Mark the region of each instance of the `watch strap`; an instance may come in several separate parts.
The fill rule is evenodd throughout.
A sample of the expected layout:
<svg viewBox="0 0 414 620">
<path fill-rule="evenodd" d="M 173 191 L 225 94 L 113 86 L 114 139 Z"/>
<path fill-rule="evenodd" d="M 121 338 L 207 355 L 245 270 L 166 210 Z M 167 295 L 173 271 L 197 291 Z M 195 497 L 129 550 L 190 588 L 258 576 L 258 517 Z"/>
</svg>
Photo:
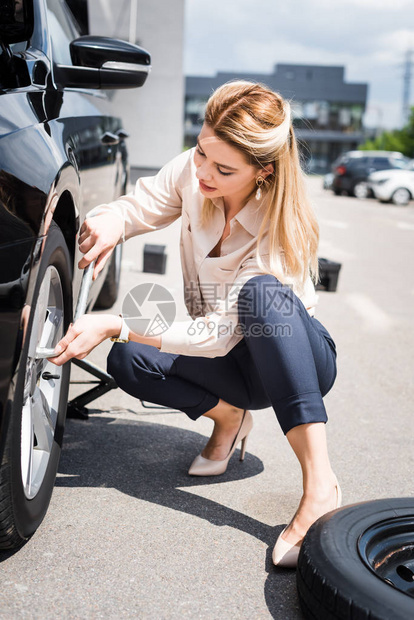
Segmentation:
<svg viewBox="0 0 414 620">
<path fill-rule="evenodd" d="M 120 316 L 122 320 L 122 325 L 120 333 L 118 337 L 112 337 L 109 339 L 113 342 L 129 343 L 129 336 L 130 330 L 121 314 Z"/>
</svg>

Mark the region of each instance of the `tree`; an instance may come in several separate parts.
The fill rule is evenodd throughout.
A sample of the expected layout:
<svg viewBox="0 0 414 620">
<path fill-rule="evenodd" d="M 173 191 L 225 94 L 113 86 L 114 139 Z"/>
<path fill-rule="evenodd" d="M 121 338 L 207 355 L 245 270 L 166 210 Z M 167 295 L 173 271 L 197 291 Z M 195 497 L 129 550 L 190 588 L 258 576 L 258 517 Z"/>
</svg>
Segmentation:
<svg viewBox="0 0 414 620">
<path fill-rule="evenodd" d="M 410 110 L 410 116 L 406 125 L 401 130 L 385 131 L 373 140 L 369 140 L 359 146 L 359 150 L 377 150 L 398 151 L 410 158 L 414 158 L 414 105 Z"/>
</svg>

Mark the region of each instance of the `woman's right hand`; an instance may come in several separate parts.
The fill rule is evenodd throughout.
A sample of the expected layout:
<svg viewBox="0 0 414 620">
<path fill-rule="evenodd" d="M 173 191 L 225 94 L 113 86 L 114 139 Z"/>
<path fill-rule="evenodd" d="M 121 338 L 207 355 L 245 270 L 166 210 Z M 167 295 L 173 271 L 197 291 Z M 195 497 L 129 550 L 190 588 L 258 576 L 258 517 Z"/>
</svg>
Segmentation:
<svg viewBox="0 0 414 620">
<path fill-rule="evenodd" d="M 56 345 L 54 351 L 54 356 L 49 358 L 49 361 L 59 366 L 61 366 L 72 358 L 83 359 L 97 346 L 106 339 L 113 336 L 118 336 L 121 330 L 122 325 L 122 321 L 119 316 L 111 315 L 83 315 L 73 324 L 71 324 L 66 334 Z"/>
<path fill-rule="evenodd" d="M 79 269 L 83 269 L 96 259 L 93 276 L 94 281 L 103 268 L 123 234 L 123 221 L 117 216 L 107 211 L 98 215 L 85 219 L 80 229 L 78 241 L 80 251 L 85 254 L 78 264 Z"/>
</svg>

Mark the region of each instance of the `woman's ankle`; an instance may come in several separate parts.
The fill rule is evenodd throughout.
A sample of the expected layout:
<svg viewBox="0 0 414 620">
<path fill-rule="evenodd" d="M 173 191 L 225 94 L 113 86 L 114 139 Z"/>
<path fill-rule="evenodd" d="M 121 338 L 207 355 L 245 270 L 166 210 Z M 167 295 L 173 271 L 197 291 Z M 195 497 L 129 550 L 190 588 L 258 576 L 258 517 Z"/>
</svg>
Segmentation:
<svg viewBox="0 0 414 620">
<path fill-rule="evenodd" d="M 334 473 L 326 475 L 322 478 L 316 479 L 312 479 L 304 480 L 303 489 L 303 497 L 307 499 L 314 499 L 318 501 L 324 501 L 324 499 L 328 499 L 331 495 L 337 484 L 337 479 Z"/>
<path fill-rule="evenodd" d="M 216 424 L 223 425 L 232 425 L 239 420 L 242 415 L 244 410 L 229 404 L 224 401 L 220 400 L 218 404 L 212 409 L 203 414 L 206 417 L 208 417 L 213 420 Z"/>
</svg>

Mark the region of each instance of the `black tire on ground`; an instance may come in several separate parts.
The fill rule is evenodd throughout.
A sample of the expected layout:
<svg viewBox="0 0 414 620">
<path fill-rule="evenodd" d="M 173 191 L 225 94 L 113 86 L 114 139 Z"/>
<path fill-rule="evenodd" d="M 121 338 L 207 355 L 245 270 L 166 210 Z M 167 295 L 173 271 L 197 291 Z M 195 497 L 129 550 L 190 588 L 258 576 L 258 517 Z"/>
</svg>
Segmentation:
<svg viewBox="0 0 414 620">
<path fill-rule="evenodd" d="M 18 547 L 34 533 L 42 521 L 48 508 L 55 481 L 61 451 L 64 428 L 70 375 L 70 364 L 61 367 L 60 392 L 50 392 L 58 395 L 56 410 L 53 414 L 56 420 L 53 432 L 49 458 L 38 489 L 33 493 L 34 497 L 28 498 L 22 480 L 22 470 L 23 437 L 22 426 L 26 369 L 29 358 L 29 345 L 33 328 L 36 305 L 41 302 L 39 294 L 42 281 L 47 270 L 53 271 L 61 293 L 63 316 L 60 329 L 65 333 L 72 318 L 72 290 L 71 261 L 65 240 L 58 226 L 52 221 L 44 248 L 34 293 L 33 300 L 14 390 L 10 392 L 3 430 L 5 439 L 0 468 L 0 549 L 8 549 Z M 34 433 L 34 446 L 39 445 Z"/>
<path fill-rule="evenodd" d="M 333 192 L 336 196 L 340 196 L 342 194 L 342 190 L 337 188 L 333 188 Z"/>
<path fill-rule="evenodd" d="M 109 309 L 113 306 L 117 299 L 119 291 L 121 267 L 122 255 L 122 250 L 123 246 L 121 244 L 116 246 L 111 256 L 108 271 L 103 285 L 95 304 L 94 308 L 104 310 Z"/>
<path fill-rule="evenodd" d="M 368 528 L 387 520 L 404 517 L 414 517 L 414 498 L 397 498 L 371 501 L 344 507 L 325 515 L 310 528 L 303 542 L 298 560 L 297 585 L 301 608 L 305 618 L 313 620 L 407 620 L 414 617 L 414 600 L 407 594 L 387 583 L 371 570 L 361 559 L 357 546 L 359 538 Z"/>
</svg>

